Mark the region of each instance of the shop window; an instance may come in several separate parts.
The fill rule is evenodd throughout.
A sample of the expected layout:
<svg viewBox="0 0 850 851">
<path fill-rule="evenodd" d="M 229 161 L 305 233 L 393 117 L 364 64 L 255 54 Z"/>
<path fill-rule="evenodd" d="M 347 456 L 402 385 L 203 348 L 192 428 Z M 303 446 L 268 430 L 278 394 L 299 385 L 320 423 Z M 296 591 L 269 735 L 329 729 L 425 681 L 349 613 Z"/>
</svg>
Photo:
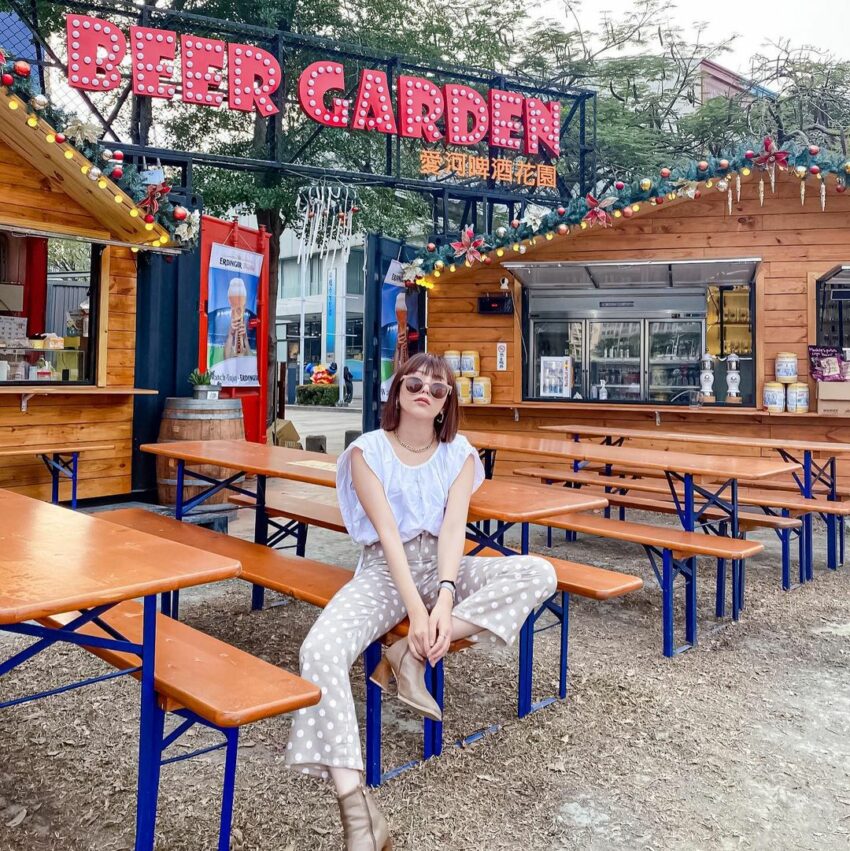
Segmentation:
<svg viewBox="0 0 850 851">
<path fill-rule="evenodd" d="M 304 364 L 321 362 L 322 324 L 322 314 L 305 314 L 304 351 Z M 287 345 L 287 356 L 290 363 L 296 363 L 298 359 L 298 349 L 300 338 L 300 315 L 290 315 L 278 317 L 278 323 L 286 323 Z"/>
<path fill-rule="evenodd" d="M 346 290 L 348 295 L 362 295 L 364 292 L 364 252 L 361 250 L 352 250 L 347 261 L 346 278 Z"/>
<path fill-rule="evenodd" d="M 363 359 L 364 355 L 363 340 L 363 315 L 346 316 L 346 364 L 351 372 L 354 380 L 363 380 Z"/>
<path fill-rule="evenodd" d="M 21 237 L 0 233 L 0 383 L 11 384 L 49 383 L 54 384 L 88 384 L 94 381 L 97 316 L 101 247 L 70 240 Z"/>
</svg>

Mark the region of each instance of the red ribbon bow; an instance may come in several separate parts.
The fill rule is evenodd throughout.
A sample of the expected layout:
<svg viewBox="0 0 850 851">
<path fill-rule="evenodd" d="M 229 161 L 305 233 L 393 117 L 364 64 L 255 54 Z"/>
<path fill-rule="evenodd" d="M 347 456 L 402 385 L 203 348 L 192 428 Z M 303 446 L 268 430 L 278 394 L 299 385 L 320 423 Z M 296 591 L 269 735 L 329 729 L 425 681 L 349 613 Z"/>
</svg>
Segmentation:
<svg viewBox="0 0 850 851">
<path fill-rule="evenodd" d="M 151 214 L 157 213 L 160 205 L 160 201 L 164 199 L 169 195 L 171 188 L 168 184 L 163 183 L 159 185 L 152 184 L 148 186 L 146 196 L 139 202 L 137 206 Z"/>
<path fill-rule="evenodd" d="M 777 150 L 775 143 L 771 137 L 765 137 L 764 142 L 764 152 L 756 158 L 755 163 L 760 166 L 770 166 L 775 165 L 782 169 L 788 168 L 788 162 L 789 152 L 784 150 Z"/>
</svg>

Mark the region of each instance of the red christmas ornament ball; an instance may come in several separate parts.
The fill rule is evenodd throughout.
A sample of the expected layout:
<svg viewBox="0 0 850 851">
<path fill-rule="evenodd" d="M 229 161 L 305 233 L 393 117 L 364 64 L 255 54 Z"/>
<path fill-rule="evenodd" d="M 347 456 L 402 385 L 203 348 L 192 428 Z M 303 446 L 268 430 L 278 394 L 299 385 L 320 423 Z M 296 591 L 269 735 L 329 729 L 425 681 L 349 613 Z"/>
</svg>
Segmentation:
<svg viewBox="0 0 850 851">
<path fill-rule="evenodd" d="M 625 184 L 623 181 L 619 180 L 615 182 L 615 189 L 619 191 L 623 190 L 625 188 Z"/>
<path fill-rule="evenodd" d="M 65 143 L 66 139 L 66 138 L 65 134 L 60 133 L 56 133 L 55 136 L 55 142 L 59 144 Z"/>
<path fill-rule="evenodd" d="M 360 212 L 360 210 L 359 206 L 352 206 L 351 209 L 352 214 L 355 214 Z"/>
<path fill-rule="evenodd" d="M 709 167 L 709 163 L 705 160 L 700 160 L 697 166 L 700 171 L 707 171 Z"/>
<path fill-rule="evenodd" d="M 744 155 L 747 160 L 751 160 L 755 158 L 756 154 L 753 150 L 747 150 Z"/>
<path fill-rule="evenodd" d="M 124 158 L 123 152 L 119 150 L 115 150 L 112 155 L 112 159 L 118 162 L 123 162 Z"/>
<path fill-rule="evenodd" d="M 490 256 L 488 255 L 483 255 L 482 260 L 482 262 L 486 265 L 490 265 L 492 264 L 492 260 Z"/>
<path fill-rule="evenodd" d="M 180 205 L 174 207 L 173 214 L 173 218 L 177 221 L 184 221 L 188 216 L 188 210 Z"/>
<path fill-rule="evenodd" d="M 154 222 L 155 221 L 155 217 L 151 214 L 146 214 L 144 218 L 144 221 L 149 224 Z"/>
<path fill-rule="evenodd" d="M 559 216 L 564 216 L 566 212 L 566 210 L 563 206 L 559 206 L 556 211 Z"/>
<path fill-rule="evenodd" d="M 819 146 L 815 145 L 811 145 L 808 147 L 808 151 L 810 155 L 815 156 L 819 154 L 820 150 Z"/>
<path fill-rule="evenodd" d="M 660 195 L 654 199 L 656 204 L 660 205 L 664 203 L 664 196 Z"/>
<path fill-rule="evenodd" d="M 426 247 L 428 252 L 432 253 L 436 250 L 436 246 L 434 242 L 429 242 Z"/>
<path fill-rule="evenodd" d="M 634 214 L 634 212 L 631 206 L 627 206 L 623 208 L 622 213 L 623 217 L 627 218 L 631 218 Z"/>
<path fill-rule="evenodd" d="M 569 229 L 566 223 L 562 223 L 557 226 L 557 231 L 560 235 L 564 235 L 568 233 Z"/>
<path fill-rule="evenodd" d="M 699 190 L 695 190 L 694 194 L 694 198 L 697 199 L 701 197 L 701 191 Z"/>
<path fill-rule="evenodd" d="M 110 175 L 113 180 L 118 180 L 122 178 L 124 174 L 123 169 L 119 167 L 117 167 L 112 170 Z"/>
<path fill-rule="evenodd" d="M 816 175 L 820 174 L 821 170 L 821 168 L 817 165 L 812 164 L 814 165 L 810 166 L 809 170 L 811 174 Z"/>
<path fill-rule="evenodd" d="M 30 64 L 22 59 L 14 63 L 13 68 L 15 74 L 21 77 L 29 77 L 31 72 Z"/>
<path fill-rule="evenodd" d="M 730 164 L 728 159 L 721 159 L 718 164 L 720 168 L 720 169 L 724 170 L 728 169 Z"/>
<path fill-rule="evenodd" d="M 513 219 L 510 224 L 510 225 L 513 229 L 517 229 L 519 228 L 521 223 L 518 219 Z"/>
<path fill-rule="evenodd" d="M 671 174 L 671 170 L 669 168 L 665 167 L 660 170 L 660 176 L 665 179 L 669 178 Z"/>
<path fill-rule="evenodd" d="M 4 73 L 0 79 L 0 82 L 2 82 L 2 85 L 8 87 L 12 86 L 14 82 L 14 77 L 8 73 Z"/>
<path fill-rule="evenodd" d="M 846 188 L 846 184 L 840 182 L 836 184 L 836 191 L 837 193 L 841 193 L 845 192 Z"/>
</svg>

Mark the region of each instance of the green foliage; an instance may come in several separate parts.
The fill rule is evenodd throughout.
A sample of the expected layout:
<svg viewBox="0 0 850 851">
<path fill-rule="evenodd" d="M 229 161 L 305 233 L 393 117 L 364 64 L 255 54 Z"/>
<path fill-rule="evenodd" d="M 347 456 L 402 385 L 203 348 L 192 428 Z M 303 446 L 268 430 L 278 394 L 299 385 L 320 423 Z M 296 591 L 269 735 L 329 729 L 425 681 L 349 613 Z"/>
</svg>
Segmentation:
<svg viewBox="0 0 850 851">
<path fill-rule="evenodd" d="M 296 402 L 300 405 L 325 406 L 335 406 L 339 400 L 339 389 L 338 385 L 322 385 L 306 384 L 304 385 L 299 385 L 296 390 Z"/>
<path fill-rule="evenodd" d="M 211 385 L 212 381 L 212 374 L 208 371 L 202 371 L 196 368 L 188 375 L 188 382 L 193 386 Z"/>
</svg>

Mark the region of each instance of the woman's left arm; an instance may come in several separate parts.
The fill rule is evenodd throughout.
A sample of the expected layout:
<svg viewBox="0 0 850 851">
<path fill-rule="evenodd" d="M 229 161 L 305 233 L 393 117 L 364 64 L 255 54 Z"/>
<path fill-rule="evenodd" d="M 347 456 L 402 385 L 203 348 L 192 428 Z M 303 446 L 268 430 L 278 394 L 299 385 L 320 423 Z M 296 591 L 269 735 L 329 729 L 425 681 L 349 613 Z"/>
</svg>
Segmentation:
<svg viewBox="0 0 850 851">
<path fill-rule="evenodd" d="M 438 540 L 438 575 L 440 581 L 445 580 L 456 582 L 463 553 L 467 518 L 474 480 L 474 459 L 469 455 L 450 489 L 443 521 Z M 446 654 L 451 642 L 451 615 L 454 604 L 453 596 L 448 589 L 442 587 L 438 593 L 438 598 L 429 618 L 430 636 L 432 648 L 428 658 L 433 665 Z"/>
</svg>

